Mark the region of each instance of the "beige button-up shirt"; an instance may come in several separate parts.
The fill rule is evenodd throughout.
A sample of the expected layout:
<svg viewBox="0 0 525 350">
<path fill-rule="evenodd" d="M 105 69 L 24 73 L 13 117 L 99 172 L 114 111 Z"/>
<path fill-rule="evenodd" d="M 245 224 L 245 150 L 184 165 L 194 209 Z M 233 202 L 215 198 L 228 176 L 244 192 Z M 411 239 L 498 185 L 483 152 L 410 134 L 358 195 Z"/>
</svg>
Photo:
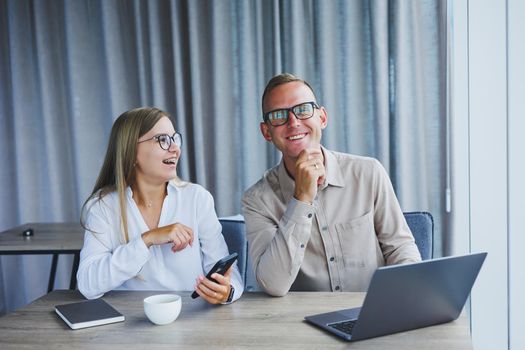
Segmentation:
<svg viewBox="0 0 525 350">
<path fill-rule="evenodd" d="M 266 172 L 261 180 L 245 192 L 243 199 L 243 208 L 250 254 L 258 283 L 270 295 L 285 295 L 289 290 L 300 291 L 366 291 L 375 268 L 386 265 L 421 261 L 420 254 L 403 215 L 386 171 L 376 159 L 335 152 L 322 148 L 325 161 L 326 176 L 324 184 L 320 186 L 317 196 L 312 205 L 296 200 L 293 196 L 295 183 L 288 173 L 283 162 Z"/>
</svg>

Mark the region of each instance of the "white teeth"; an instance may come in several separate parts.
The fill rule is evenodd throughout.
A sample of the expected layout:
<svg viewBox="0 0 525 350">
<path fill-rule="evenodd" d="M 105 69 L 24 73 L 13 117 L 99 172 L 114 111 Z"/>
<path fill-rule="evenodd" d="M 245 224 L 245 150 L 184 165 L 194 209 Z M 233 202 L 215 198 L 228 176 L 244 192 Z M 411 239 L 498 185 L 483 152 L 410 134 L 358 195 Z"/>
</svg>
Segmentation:
<svg viewBox="0 0 525 350">
<path fill-rule="evenodd" d="M 176 160 L 176 158 L 170 158 L 172 159 L 163 160 L 163 163 L 168 164 L 175 164 Z"/>
<path fill-rule="evenodd" d="M 306 136 L 306 134 L 298 134 L 300 135 L 296 135 L 288 137 L 289 140 L 295 140 L 300 139 Z"/>
</svg>

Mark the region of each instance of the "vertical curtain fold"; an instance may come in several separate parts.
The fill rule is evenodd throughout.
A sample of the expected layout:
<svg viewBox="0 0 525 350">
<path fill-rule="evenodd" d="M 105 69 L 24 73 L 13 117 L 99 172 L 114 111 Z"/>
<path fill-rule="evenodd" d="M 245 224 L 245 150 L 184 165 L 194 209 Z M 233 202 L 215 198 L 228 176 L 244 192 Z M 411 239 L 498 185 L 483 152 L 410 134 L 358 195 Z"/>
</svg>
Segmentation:
<svg viewBox="0 0 525 350">
<path fill-rule="evenodd" d="M 80 207 L 92 189 L 103 159 L 112 123 L 124 110 L 144 105 L 152 105 L 169 111 L 184 139 L 179 171 L 181 178 L 202 184 L 213 194 L 219 216 L 240 213 L 240 201 L 243 191 L 259 179 L 264 171 L 279 162 L 280 154 L 261 137 L 259 129 L 261 118 L 260 98 L 267 80 L 275 74 L 287 71 L 303 77 L 313 85 L 320 103 L 327 108 L 329 119 L 322 141 L 327 147 L 338 151 L 377 157 L 389 172 L 404 211 L 429 210 L 436 218 L 436 257 L 441 254 L 443 212 L 444 96 L 444 44 L 441 18 L 444 6 L 439 0 L 404 1 L 232 0 L 113 1 L 93 0 L 8 0 L 0 2 L 0 156 L 3 164 L 0 168 L 0 231 L 26 222 L 77 221 Z M 50 262 L 47 256 L 27 257 L 0 257 L 0 312 L 16 308 L 45 293 Z M 66 288 L 69 277 L 70 258 L 60 258 L 57 287 Z"/>
</svg>

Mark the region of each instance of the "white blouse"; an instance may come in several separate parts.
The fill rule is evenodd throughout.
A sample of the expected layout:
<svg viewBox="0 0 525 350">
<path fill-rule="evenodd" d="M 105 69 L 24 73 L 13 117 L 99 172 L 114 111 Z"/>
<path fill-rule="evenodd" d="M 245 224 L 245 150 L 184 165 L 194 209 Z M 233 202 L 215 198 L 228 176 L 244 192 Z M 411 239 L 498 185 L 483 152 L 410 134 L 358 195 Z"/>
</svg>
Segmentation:
<svg viewBox="0 0 525 350">
<path fill-rule="evenodd" d="M 121 226 L 118 194 L 113 192 L 105 196 L 102 200 L 94 199 L 88 203 L 88 212 L 86 218 L 86 227 L 90 229 L 85 231 L 84 244 L 80 254 L 80 261 L 77 277 L 79 290 L 88 299 L 98 298 L 109 290 L 152 290 L 193 291 L 198 275 L 205 275 L 218 260 L 229 254 L 214 207 L 212 195 L 200 185 L 190 183 L 184 186 L 177 186 L 170 182 L 167 187 L 167 194 L 162 207 L 159 223 L 159 227 L 179 222 L 191 228 L 194 234 L 193 245 L 175 253 L 171 251 L 172 244 L 152 245 L 149 249 L 141 238 L 141 234 L 149 230 L 132 196 L 132 190 L 128 187 L 126 191 L 129 242 L 125 245 Z M 236 263 L 231 278 L 231 283 L 235 290 L 233 300 L 239 299 L 243 291 L 243 283 Z"/>
</svg>

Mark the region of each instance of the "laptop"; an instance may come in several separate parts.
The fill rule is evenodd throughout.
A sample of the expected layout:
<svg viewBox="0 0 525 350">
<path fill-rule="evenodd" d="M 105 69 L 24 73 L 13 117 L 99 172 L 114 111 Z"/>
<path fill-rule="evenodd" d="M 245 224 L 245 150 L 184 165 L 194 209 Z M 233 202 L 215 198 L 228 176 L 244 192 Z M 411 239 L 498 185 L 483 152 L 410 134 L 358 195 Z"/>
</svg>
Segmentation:
<svg viewBox="0 0 525 350">
<path fill-rule="evenodd" d="M 373 275 L 362 307 L 342 310 L 305 317 L 305 320 L 348 341 L 355 341 L 433 325 L 453 321 L 460 315 L 487 254 L 487 252 L 440 258 L 410 264 L 386 266 L 378 268 Z"/>
</svg>

